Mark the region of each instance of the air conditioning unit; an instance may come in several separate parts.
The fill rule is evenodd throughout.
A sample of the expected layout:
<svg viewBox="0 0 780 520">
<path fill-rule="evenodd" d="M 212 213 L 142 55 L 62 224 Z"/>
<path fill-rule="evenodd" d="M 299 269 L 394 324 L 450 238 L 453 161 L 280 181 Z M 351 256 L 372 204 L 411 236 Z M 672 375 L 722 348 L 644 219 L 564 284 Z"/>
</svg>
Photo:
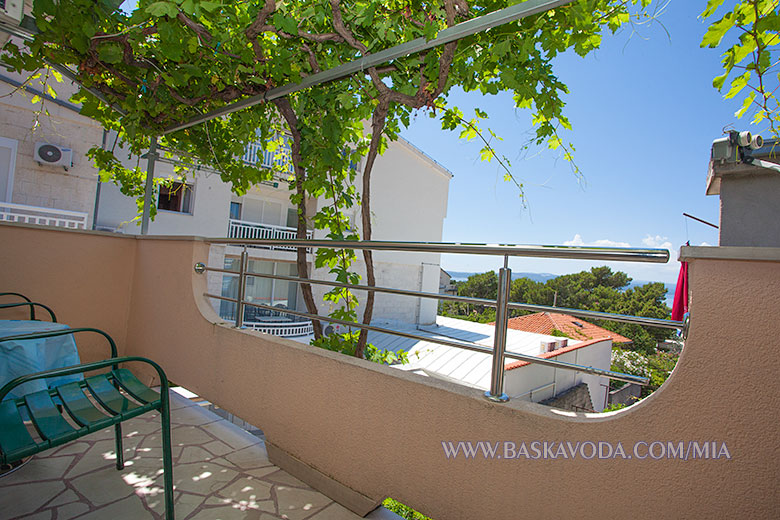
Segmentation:
<svg viewBox="0 0 780 520">
<path fill-rule="evenodd" d="M 19 25 L 23 16 L 23 0 L 0 0 L 0 21 L 17 25 Z"/>
<path fill-rule="evenodd" d="M 323 333 L 327 336 L 333 334 L 338 334 L 345 333 L 349 331 L 349 327 L 339 324 L 328 324 L 324 329 Z"/>
<path fill-rule="evenodd" d="M 40 142 L 35 144 L 34 156 L 34 160 L 40 164 L 52 166 L 63 166 L 66 170 L 73 165 L 72 160 L 73 153 L 71 149 L 56 145 Z"/>
</svg>

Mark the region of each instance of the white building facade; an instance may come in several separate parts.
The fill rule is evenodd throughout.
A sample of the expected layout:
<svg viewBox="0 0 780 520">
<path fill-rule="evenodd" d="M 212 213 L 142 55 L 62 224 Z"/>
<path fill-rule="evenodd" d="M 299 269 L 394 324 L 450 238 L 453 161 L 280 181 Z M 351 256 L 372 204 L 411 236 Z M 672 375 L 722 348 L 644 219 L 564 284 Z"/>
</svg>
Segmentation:
<svg viewBox="0 0 780 520">
<path fill-rule="evenodd" d="M 39 93 L 32 86 L 18 87 L 23 79 L 2 75 L 0 83 L 0 111 L 0 189 L 1 219 L 52 225 L 65 225 L 64 216 L 79 223 L 68 227 L 132 234 L 140 234 L 137 201 L 122 194 L 114 183 L 99 183 L 98 173 L 84 153 L 93 146 L 112 146 L 114 136 L 104 133 L 99 124 L 78 114 L 79 107 L 60 100 L 67 99 L 67 89 L 59 85 L 60 98 L 56 102 L 40 92 L 50 116 L 40 115 L 38 128 L 33 128 L 38 107 L 29 100 Z M 290 189 L 284 177 L 253 186 L 244 196 L 237 196 L 215 171 L 200 167 L 186 179 L 177 179 L 171 187 L 162 187 L 156 201 L 158 215 L 149 225 L 149 234 L 216 237 L 292 239 L 296 237 L 297 211 L 289 200 Z M 392 143 L 375 164 L 372 176 L 372 240 L 441 242 L 451 173 L 411 144 L 402 139 Z M 249 277 L 246 289 L 246 299 L 280 308 L 278 313 L 248 307 L 244 322 L 262 331 L 282 335 L 299 335 L 311 332 L 311 323 L 281 312 L 285 309 L 306 310 L 297 284 L 285 281 Z M 439 285 L 440 254 L 376 252 L 374 256 L 377 285 L 437 293 Z M 436 321 L 436 300 L 377 294 L 373 320 L 386 323 L 429 324 Z M 249 247 L 249 271 L 297 277 L 294 250 Z M 72 167 L 51 166 L 36 160 L 36 142 L 72 151 Z M 242 250 L 238 247 L 213 246 L 210 266 L 234 268 Z M 235 276 L 210 276 L 211 293 L 235 298 L 237 291 Z M 258 143 L 249 146 L 244 159 L 261 167 L 270 167 L 271 158 Z M 171 161 L 157 160 L 155 167 L 155 178 L 176 179 Z M 235 319 L 235 303 L 214 300 L 215 307 L 226 320 Z M 320 315 L 327 315 L 330 309 L 321 298 L 328 288 L 317 284 L 313 288 Z M 325 269 L 314 269 L 314 255 L 307 258 L 312 278 L 329 279 L 333 276 Z M 129 167 L 145 164 L 145 160 L 119 151 L 116 155 Z M 308 200 L 307 214 L 313 215 L 325 200 Z M 365 282 L 365 265 L 360 254 L 354 268 Z M 360 207 L 356 205 L 348 216 L 360 228 Z M 60 217 L 60 222 L 34 220 L 41 213 Z M 308 236 L 322 238 L 325 233 L 311 229 Z M 361 185 L 362 170 L 358 168 L 357 187 Z M 355 291 L 361 302 L 366 297 L 362 291 Z"/>
</svg>

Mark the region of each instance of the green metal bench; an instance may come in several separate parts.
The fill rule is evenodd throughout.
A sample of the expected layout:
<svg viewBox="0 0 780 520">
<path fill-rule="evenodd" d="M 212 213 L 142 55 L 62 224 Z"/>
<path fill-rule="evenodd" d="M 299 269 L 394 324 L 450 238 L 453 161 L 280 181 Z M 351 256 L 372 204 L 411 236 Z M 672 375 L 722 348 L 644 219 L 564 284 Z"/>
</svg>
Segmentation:
<svg viewBox="0 0 780 520">
<path fill-rule="evenodd" d="M 119 471 L 124 467 L 122 443 L 121 422 L 157 409 L 161 415 L 165 503 L 165 519 L 174 520 L 172 463 L 170 425 L 169 383 L 163 369 L 153 361 L 138 356 L 118 357 L 115 342 L 106 332 L 91 328 L 76 328 L 7 337 L 0 339 L 6 341 L 52 337 L 80 332 L 93 332 L 103 335 L 110 343 L 112 359 L 40 372 L 16 378 L 0 388 L 0 464 L 9 464 L 32 455 L 63 444 L 113 425 L 115 430 L 116 450 L 116 466 Z M 31 393 L 19 398 L 3 400 L 13 388 L 32 380 L 83 373 L 110 367 L 110 371 L 42 391 Z M 118 364 L 132 361 L 145 363 L 152 366 L 160 378 L 160 393 L 156 392 L 142 383 L 127 369 L 120 369 Z M 29 418 L 40 439 L 32 439 L 24 419 Z M 90 397 L 101 406 L 96 408 Z M 65 417 L 78 426 L 73 427 Z"/>
</svg>

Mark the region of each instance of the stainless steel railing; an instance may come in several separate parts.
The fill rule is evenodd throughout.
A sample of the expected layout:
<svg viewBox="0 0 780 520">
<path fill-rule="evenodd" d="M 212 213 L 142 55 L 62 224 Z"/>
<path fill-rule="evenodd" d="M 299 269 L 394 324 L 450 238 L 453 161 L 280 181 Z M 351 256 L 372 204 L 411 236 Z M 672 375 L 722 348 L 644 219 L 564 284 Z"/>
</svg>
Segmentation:
<svg viewBox="0 0 780 520">
<path fill-rule="evenodd" d="M 197 263 L 194 270 L 199 273 L 210 271 L 239 276 L 238 299 L 206 293 L 207 297 L 237 303 L 236 327 L 242 327 L 244 307 L 248 305 L 273 311 L 278 309 L 267 305 L 246 301 L 244 289 L 247 277 L 267 278 L 299 283 L 307 283 L 359 290 L 451 301 L 497 307 L 493 349 L 475 343 L 430 337 L 359 323 L 345 321 L 301 311 L 286 309 L 285 313 L 315 320 L 322 320 L 347 326 L 489 354 L 493 356 L 491 387 L 484 395 L 492 401 L 505 402 L 509 398 L 503 391 L 505 358 L 602 376 L 617 380 L 645 385 L 649 383 L 648 378 L 598 368 L 559 361 L 505 350 L 506 344 L 507 316 L 509 309 L 561 312 L 577 316 L 657 327 L 686 330 L 687 324 L 679 321 L 556 307 L 533 305 L 508 301 L 511 273 L 508 264 L 508 257 L 535 257 L 665 263 L 669 260 L 669 251 L 660 249 L 648 249 L 486 244 L 390 242 L 382 241 L 341 241 L 322 240 L 234 239 L 216 238 L 206 240 L 213 244 L 244 245 L 238 272 Z M 499 271 L 498 295 L 496 300 L 424 292 L 280 275 L 247 272 L 248 254 L 245 247 L 254 245 L 284 247 L 326 248 L 385 251 L 426 252 L 504 256 L 504 265 Z"/>
</svg>

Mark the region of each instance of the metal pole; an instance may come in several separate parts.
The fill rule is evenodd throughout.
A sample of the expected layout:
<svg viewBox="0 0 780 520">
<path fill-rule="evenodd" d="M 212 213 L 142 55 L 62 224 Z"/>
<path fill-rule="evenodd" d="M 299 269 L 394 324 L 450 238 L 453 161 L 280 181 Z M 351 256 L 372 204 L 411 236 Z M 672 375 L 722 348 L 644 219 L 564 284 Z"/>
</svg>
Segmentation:
<svg viewBox="0 0 780 520">
<path fill-rule="evenodd" d="M 240 328 L 243 327 L 244 317 L 244 310 L 245 306 L 244 302 L 245 298 L 246 274 L 248 263 L 248 254 L 245 246 L 240 257 L 239 282 L 238 291 L 238 298 L 236 322 L 236 328 Z"/>
<path fill-rule="evenodd" d="M 496 318 L 494 339 L 492 373 L 491 374 L 491 386 L 489 391 L 484 394 L 487 399 L 496 402 L 506 402 L 510 398 L 503 392 L 504 376 L 506 339 L 507 327 L 507 306 L 509 295 L 511 280 L 511 269 L 507 268 L 506 256 L 505 258 L 505 266 L 499 270 Z"/>
<path fill-rule="evenodd" d="M 587 247 L 581 246 L 497 244 L 382 241 L 363 241 L 316 239 L 246 239 L 217 237 L 205 239 L 206 242 L 217 244 L 271 246 L 277 248 L 288 247 L 321 248 L 384 251 L 399 251 L 420 252 L 508 256 L 614 261 L 665 263 L 670 259 L 669 251 L 664 249 L 644 248 Z"/>
<path fill-rule="evenodd" d="M 100 199 L 102 182 L 100 176 L 98 175 L 96 190 L 94 207 L 93 214 L 92 230 L 96 230 L 98 217 Z M 108 132 L 106 129 L 103 129 L 101 148 L 103 150 L 107 149 L 106 148 Z"/>
<path fill-rule="evenodd" d="M 142 218 L 141 232 L 142 236 L 148 234 L 149 223 L 151 211 L 151 200 L 153 189 L 153 184 L 155 164 L 157 144 L 157 137 L 155 136 L 150 139 L 150 146 L 147 155 L 147 172 L 144 197 L 144 202 Z"/>
</svg>

